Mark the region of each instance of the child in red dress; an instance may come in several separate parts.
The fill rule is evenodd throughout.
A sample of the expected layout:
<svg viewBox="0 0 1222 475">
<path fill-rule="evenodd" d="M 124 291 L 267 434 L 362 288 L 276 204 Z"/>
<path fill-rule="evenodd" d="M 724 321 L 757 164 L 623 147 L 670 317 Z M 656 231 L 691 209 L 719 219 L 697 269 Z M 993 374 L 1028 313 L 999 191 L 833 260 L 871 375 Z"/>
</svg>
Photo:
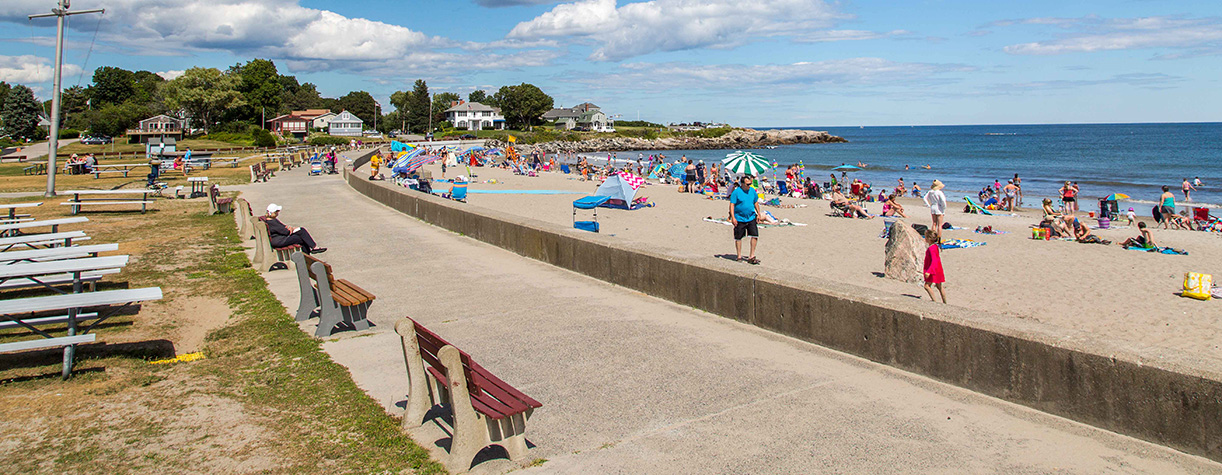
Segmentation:
<svg viewBox="0 0 1222 475">
<path fill-rule="evenodd" d="M 945 281 L 940 255 L 940 234 L 938 230 L 930 229 L 925 232 L 927 248 L 924 261 L 924 287 L 932 300 L 937 300 L 933 293 L 932 287 L 936 285 L 943 304 L 947 303 L 946 295 L 942 285 Z"/>
</svg>

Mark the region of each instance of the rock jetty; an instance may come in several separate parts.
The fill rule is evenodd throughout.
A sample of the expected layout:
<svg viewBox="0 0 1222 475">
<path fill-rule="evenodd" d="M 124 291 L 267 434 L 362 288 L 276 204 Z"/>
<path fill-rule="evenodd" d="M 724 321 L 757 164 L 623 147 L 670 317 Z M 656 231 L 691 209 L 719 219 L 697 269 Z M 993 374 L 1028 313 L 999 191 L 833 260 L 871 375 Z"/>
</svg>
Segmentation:
<svg viewBox="0 0 1222 475">
<path fill-rule="evenodd" d="M 579 141 L 557 141 L 515 146 L 521 153 L 530 153 L 537 150 L 551 154 L 565 152 L 591 152 L 645 150 L 741 149 L 750 149 L 776 145 L 848 142 L 841 137 L 831 135 L 824 131 L 781 129 L 764 130 L 744 129 L 735 129 L 721 136 L 713 138 L 689 137 L 677 137 L 653 139 L 630 137 L 597 138 Z M 495 140 L 491 140 L 487 143 L 492 147 L 503 147 L 508 144 Z"/>
</svg>

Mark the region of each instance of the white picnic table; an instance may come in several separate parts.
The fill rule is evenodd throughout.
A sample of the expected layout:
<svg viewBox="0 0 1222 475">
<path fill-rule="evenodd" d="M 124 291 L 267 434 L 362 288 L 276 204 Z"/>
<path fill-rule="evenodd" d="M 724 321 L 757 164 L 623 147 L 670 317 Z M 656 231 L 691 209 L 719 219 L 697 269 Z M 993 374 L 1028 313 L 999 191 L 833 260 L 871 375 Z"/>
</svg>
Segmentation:
<svg viewBox="0 0 1222 475">
<path fill-rule="evenodd" d="M 26 234 L 18 236 L 6 237 L 0 238 L 0 252 L 8 252 L 15 247 L 21 246 L 20 249 L 37 249 L 43 247 L 71 246 L 74 240 L 81 241 L 91 239 L 82 231 L 71 231 L 69 232 L 48 233 L 40 234 Z"/>
<path fill-rule="evenodd" d="M 82 292 L 82 274 L 87 272 L 121 268 L 127 265 L 130 256 L 122 255 L 120 256 L 90 257 L 45 262 L 17 263 L 0 266 L 0 286 L 16 280 L 24 287 L 30 287 L 41 286 L 58 293 L 67 293 L 52 286 L 69 283 L 73 284 L 73 293 Z M 72 278 L 67 281 L 60 279 L 53 283 L 45 281 L 44 276 L 54 276 L 61 277 L 65 274 L 70 274 Z"/>
<path fill-rule="evenodd" d="M 0 224 L 9 224 L 33 220 L 29 214 L 17 214 L 16 210 L 20 208 L 31 208 L 39 206 L 43 204 L 42 202 L 36 202 L 32 203 L 22 203 L 0 204 L 0 210 L 8 209 L 7 217 L 0 217 Z M 10 231 L 2 231 L 0 236 L 5 236 L 15 234 Z"/>
<path fill-rule="evenodd" d="M 97 164 L 92 167 L 91 173 L 95 175 L 95 179 L 100 178 L 100 174 L 106 172 L 121 172 L 125 178 L 128 177 L 129 172 L 133 169 L 141 167 L 146 167 L 151 166 L 146 162 L 140 163 L 105 164 Z"/>
<path fill-rule="evenodd" d="M 120 309 L 133 303 L 162 299 L 162 293 L 159 287 L 146 288 L 114 290 L 35 297 L 0 301 L 0 318 L 11 321 L 10 326 L 20 326 L 40 335 L 45 339 L 0 344 L 0 352 L 18 351 L 43 348 L 64 347 L 62 377 L 67 380 L 72 370 L 76 344 L 95 341 L 97 337 L 89 332 Z M 68 323 L 67 337 L 54 337 L 37 326 L 51 323 Z M 81 309 L 109 305 L 122 304 L 104 315 L 82 314 Z M 31 317 L 34 313 L 66 310 L 67 315 L 52 317 Z M 84 319 L 95 320 L 92 324 L 78 331 L 77 323 Z"/>
<path fill-rule="evenodd" d="M 187 198 L 194 198 L 208 195 L 206 191 L 208 183 L 208 177 L 191 177 L 187 180 L 191 186 L 191 191 Z"/>
<path fill-rule="evenodd" d="M 154 192 L 147 189 L 121 189 L 117 190 L 70 190 L 62 193 L 73 195 L 73 199 L 60 203 L 71 206 L 71 212 L 74 216 L 81 211 L 81 207 L 87 205 L 109 205 L 140 204 L 142 213 L 146 212 L 148 204 L 153 203 L 149 198 L 149 194 Z M 126 195 L 138 195 L 142 196 L 138 198 L 115 198 L 115 196 Z M 95 199 L 82 199 L 81 196 L 96 196 L 106 197 Z"/>
<path fill-rule="evenodd" d="M 60 225 L 88 222 L 88 218 L 82 217 L 75 217 L 73 218 L 64 218 L 45 220 L 39 220 L 4 224 L 0 224 L 0 235 L 9 236 L 23 234 L 21 231 L 30 228 L 51 227 L 51 233 L 57 233 Z"/>
<path fill-rule="evenodd" d="M 5 252 L 0 253 L 0 265 L 7 265 L 25 262 L 34 262 L 73 259 L 84 257 L 96 257 L 97 253 L 116 251 L 119 245 L 115 243 L 84 246 L 63 247 Z"/>
</svg>

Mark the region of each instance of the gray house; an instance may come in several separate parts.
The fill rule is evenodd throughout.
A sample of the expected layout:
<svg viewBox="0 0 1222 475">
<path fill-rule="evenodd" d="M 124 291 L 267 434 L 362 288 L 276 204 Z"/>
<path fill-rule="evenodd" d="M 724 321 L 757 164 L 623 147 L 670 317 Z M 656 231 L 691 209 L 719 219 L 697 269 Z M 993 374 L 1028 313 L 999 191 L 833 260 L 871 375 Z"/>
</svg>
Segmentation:
<svg viewBox="0 0 1222 475">
<path fill-rule="evenodd" d="M 600 109 L 597 105 L 586 102 L 572 108 L 555 108 L 541 115 L 542 120 L 556 123 L 555 128 L 559 130 L 571 130 L 578 127 L 592 131 L 605 132 L 614 131 L 612 120 L 604 113 Z"/>
<path fill-rule="evenodd" d="M 361 137 L 363 130 L 363 121 L 348 111 L 345 110 L 329 120 L 328 126 L 328 133 L 333 136 L 344 136 Z"/>
</svg>

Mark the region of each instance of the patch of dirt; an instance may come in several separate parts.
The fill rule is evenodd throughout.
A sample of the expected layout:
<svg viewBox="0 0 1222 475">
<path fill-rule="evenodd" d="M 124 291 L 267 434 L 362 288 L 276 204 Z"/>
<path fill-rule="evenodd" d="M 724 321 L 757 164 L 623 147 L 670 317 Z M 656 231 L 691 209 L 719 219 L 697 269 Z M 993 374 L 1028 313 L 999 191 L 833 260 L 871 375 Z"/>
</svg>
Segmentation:
<svg viewBox="0 0 1222 475">
<path fill-rule="evenodd" d="M 170 334 L 143 336 L 168 339 L 173 342 L 176 356 L 200 350 L 208 333 L 229 323 L 232 312 L 225 299 L 215 296 L 177 296 L 168 304 L 148 305 L 141 312 L 139 318 L 146 321 L 148 326 L 170 330 Z"/>
</svg>

